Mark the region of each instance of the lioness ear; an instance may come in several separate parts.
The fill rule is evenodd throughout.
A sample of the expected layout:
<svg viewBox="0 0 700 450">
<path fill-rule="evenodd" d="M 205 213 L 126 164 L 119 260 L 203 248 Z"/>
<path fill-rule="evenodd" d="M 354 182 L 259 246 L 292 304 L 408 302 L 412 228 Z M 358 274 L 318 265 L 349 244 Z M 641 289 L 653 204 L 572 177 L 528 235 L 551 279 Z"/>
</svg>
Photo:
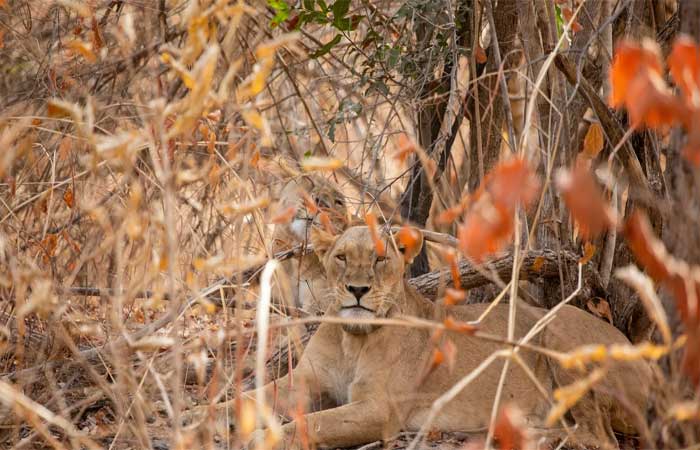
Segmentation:
<svg viewBox="0 0 700 450">
<path fill-rule="evenodd" d="M 393 235 L 399 250 L 404 256 L 404 261 L 408 264 L 412 263 L 415 258 L 420 252 L 423 246 L 424 239 L 422 231 L 415 227 L 403 226 Z"/>
<path fill-rule="evenodd" d="M 312 226 L 310 232 L 310 240 L 313 246 L 315 252 L 322 262 L 324 258 L 329 249 L 332 247 L 337 237 L 325 231 L 318 227 Z"/>
</svg>

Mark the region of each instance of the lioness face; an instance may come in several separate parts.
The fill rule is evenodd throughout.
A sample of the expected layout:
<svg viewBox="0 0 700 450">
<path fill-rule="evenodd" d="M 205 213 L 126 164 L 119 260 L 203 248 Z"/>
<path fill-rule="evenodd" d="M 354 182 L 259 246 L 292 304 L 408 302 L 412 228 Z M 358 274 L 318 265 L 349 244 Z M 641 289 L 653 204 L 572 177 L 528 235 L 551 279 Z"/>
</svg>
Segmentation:
<svg viewBox="0 0 700 450">
<path fill-rule="evenodd" d="M 348 228 L 343 234 L 336 238 L 316 230 L 312 235 L 312 242 L 316 251 L 320 253 L 331 289 L 330 295 L 340 317 L 350 319 L 360 319 L 383 318 L 399 308 L 396 299 L 401 298 L 403 291 L 403 281 L 406 262 L 411 260 L 415 255 L 405 255 L 405 250 L 387 234 L 382 235 L 386 250 L 383 256 L 378 255 L 369 230 L 365 225 Z M 375 330 L 376 326 L 356 323 L 343 325 L 345 331 L 355 334 L 365 334 Z M 417 254 L 421 249 L 410 250 Z"/>
</svg>

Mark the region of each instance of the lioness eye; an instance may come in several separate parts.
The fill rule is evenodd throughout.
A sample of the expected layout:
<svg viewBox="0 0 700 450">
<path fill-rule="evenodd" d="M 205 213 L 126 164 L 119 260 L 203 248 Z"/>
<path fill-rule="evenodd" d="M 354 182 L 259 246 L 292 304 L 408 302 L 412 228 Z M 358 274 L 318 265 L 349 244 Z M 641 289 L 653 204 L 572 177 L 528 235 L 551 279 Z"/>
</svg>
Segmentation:
<svg viewBox="0 0 700 450">
<path fill-rule="evenodd" d="M 336 259 L 340 261 L 345 262 L 346 258 L 345 255 L 339 254 L 335 256 Z"/>
<path fill-rule="evenodd" d="M 377 256 L 376 262 L 383 262 L 387 259 L 386 258 L 385 256 Z"/>
</svg>

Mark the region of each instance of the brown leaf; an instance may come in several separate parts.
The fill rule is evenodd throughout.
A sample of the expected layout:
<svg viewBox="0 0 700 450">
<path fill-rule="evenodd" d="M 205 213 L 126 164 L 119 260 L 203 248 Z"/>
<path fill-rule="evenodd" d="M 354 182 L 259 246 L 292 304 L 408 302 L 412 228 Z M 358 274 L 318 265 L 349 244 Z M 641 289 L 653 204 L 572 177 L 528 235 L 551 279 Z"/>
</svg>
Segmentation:
<svg viewBox="0 0 700 450">
<path fill-rule="evenodd" d="M 65 203 L 68 207 L 72 209 L 74 206 L 74 199 L 73 192 L 71 189 L 67 189 L 64 193 L 63 195 L 63 199 Z"/>
<path fill-rule="evenodd" d="M 72 148 L 72 144 L 73 140 L 70 136 L 64 136 L 61 140 L 58 149 L 58 155 L 60 160 L 65 161 L 68 157 Z"/>
<path fill-rule="evenodd" d="M 586 305 L 589 310 L 595 315 L 600 318 L 603 318 L 611 324 L 613 323 L 612 315 L 609 303 L 600 297 L 596 297 L 596 298 L 588 300 Z"/>
<path fill-rule="evenodd" d="M 486 63 L 487 61 L 487 56 L 485 51 L 479 43 L 477 43 L 475 51 L 475 59 L 477 63 L 482 64 Z"/>
<path fill-rule="evenodd" d="M 574 169 L 570 171 L 562 170 L 557 174 L 556 183 L 571 214 L 579 226 L 579 232 L 583 239 L 590 240 L 596 237 L 604 231 L 615 224 L 615 218 L 605 201 L 588 168 L 587 162 L 579 157 Z"/>
<path fill-rule="evenodd" d="M 595 158 L 604 147 L 604 139 L 602 127 L 599 123 L 595 122 L 590 125 L 588 130 L 584 139 L 583 149 L 583 153 L 590 158 Z"/>
<path fill-rule="evenodd" d="M 540 272 L 546 260 L 543 256 L 537 256 L 533 262 L 531 269 L 535 272 Z"/>
</svg>

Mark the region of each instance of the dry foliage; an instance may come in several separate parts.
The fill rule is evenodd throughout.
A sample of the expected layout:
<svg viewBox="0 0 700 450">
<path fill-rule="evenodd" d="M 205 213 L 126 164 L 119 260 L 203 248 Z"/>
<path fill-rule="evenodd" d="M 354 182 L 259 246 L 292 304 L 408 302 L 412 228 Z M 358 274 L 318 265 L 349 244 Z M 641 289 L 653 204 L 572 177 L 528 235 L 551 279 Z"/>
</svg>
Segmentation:
<svg viewBox="0 0 700 450">
<path fill-rule="evenodd" d="M 240 399 L 240 392 L 293 366 L 301 341 L 290 322 L 301 314 L 273 297 L 272 280 L 282 286 L 289 274 L 274 271 L 273 227 L 292 225 L 301 209 L 318 220 L 327 233 L 338 234 L 332 205 L 319 205 L 307 191 L 296 206 L 280 207 L 278 193 L 287 181 L 310 174 L 331 180 L 347 195 L 356 222 L 369 225 L 378 256 L 394 244 L 412 252 L 420 243 L 414 228 L 403 226 L 392 244 L 380 238 L 383 223 L 432 224 L 456 235 L 456 246 L 445 239 L 429 251 L 434 270 L 445 269 L 438 296 L 449 307 L 494 296 L 492 290 L 465 291 L 459 277 L 466 261 L 501 292 L 493 300 L 527 301 L 550 307 L 584 293 L 581 304 L 622 329 L 619 307 L 602 297 L 598 271 L 630 285 L 659 337 L 624 346 L 593 345 L 559 355 L 537 348 L 561 366 L 584 371 L 581 379 L 555 391 L 548 422 L 555 425 L 618 361 L 643 359 L 660 368 L 659 387 L 641 421 L 643 443 L 681 448 L 699 436 L 700 338 L 700 263 L 672 256 L 641 210 L 652 210 L 655 202 L 626 185 L 624 158 L 617 158 L 629 135 L 615 143 L 605 116 L 581 130 L 565 130 L 569 91 L 539 75 L 556 72 L 548 56 L 598 31 L 582 11 L 587 2 L 560 0 L 551 2 L 556 15 L 543 20 L 551 41 L 530 59 L 526 29 L 506 43 L 493 37 L 502 17 L 487 26 L 486 11 L 516 2 L 467 2 L 478 26 L 466 42 L 454 32 L 453 11 L 424 2 L 310 2 L 314 13 L 292 2 L 59 0 L 0 0 L 0 291 L 0 446 L 11 448 L 241 448 L 261 423 L 268 427 L 265 445 L 275 444 L 280 422 L 269 410 Z M 700 161 L 700 48 L 690 37 L 677 38 L 664 64 L 657 42 L 622 40 L 614 49 L 609 75 L 611 107 L 626 110 L 631 131 L 652 130 L 670 147 L 672 126 L 682 131 L 682 168 L 696 177 Z M 484 446 L 494 437 L 499 448 L 526 449 L 535 445 L 519 410 L 494 404 L 494 420 Z M 524 251 L 554 242 L 561 270 L 523 294 L 518 274 Z M 441 337 L 445 329 L 480 337 L 477 325 L 449 317 L 423 325 L 435 330 L 433 357 L 422 373 L 453 366 L 457 353 L 468 351 Z M 184 420 L 191 406 L 212 404 L 235 396 L 235 431 L 211 412 L 203 429 L 188 429 Z M 498 253 L 512 253 L 513 279 L 501 280 L 489 264 Z M 563 266 L 578 237 L 585 241 L 578 267 L 585 280 Z M 426 117 L 440 115 L 455 122 L 428 123 L 433 140 L 425 143 Z M 612 268 L 630 259 L 618 248 L 628 249 L 640 268 Z M 425 195 L 411 195 L 411 185 L 424 178 Z M 529 268 L 536 274 L 550 261 L 541 256 Z M 558 284 L 562 298 L 543 298 L 554 291 L 544 283 Z M 540 138 L 535 149 L 525 137 L 536 130 Z M 260 314 L 261 290 L 272 305 Z M 605 181 L 593 174 L 601 166 L 611 176 Z M 521 89 L 506 102 L 498 100 L 504 93 Z M 527 99 L 528 108 L 516 108 L 519 96 Z M 686 244 L 697 247 L 697 228 Z M 429 198 L 428 208 L 408 202 Z M 304 418 L 300 398 L 294 416 Z M 420 42 L 427 27 L 436 35 Z M 500 356 L 517 363 L 515 351 Z M 586 106 L 572 123 L 583 122 Z"/>
</svg>

